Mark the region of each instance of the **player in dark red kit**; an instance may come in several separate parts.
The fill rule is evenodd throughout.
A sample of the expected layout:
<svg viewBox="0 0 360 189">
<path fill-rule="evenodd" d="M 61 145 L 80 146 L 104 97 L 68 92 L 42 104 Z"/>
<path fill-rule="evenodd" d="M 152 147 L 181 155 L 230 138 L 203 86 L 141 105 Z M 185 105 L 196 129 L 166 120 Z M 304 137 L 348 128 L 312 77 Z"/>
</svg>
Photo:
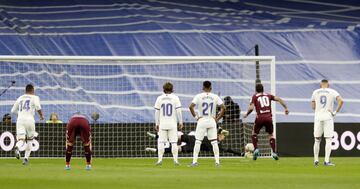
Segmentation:
<svg viewBox="0 0 360 189">
<path fill-rule="evenodd" d="M 258 138 L 257 137 L 262 127 L 265 127 L 266 132 L 269 134 L 269 142 L 272 149 L 272 156 L 275 160 L 279 160 L 276 150 L 276 143 L 275 139 L 273 135 L 273 124 L 271 106 L 271 101 L 276 101 L 280 103 L 284 107 L 285 111 L 285 115 L 289 115 L 289 111 L 284 101 L 280 98 L 264 92 L 264 88 L 262 84 L 256 84 L 256 94 L 254 94 L 251 101 L 247 112 L 244 116 L 245 119 L 255 108 L 257 113 L 255 121 L 255 124 L 253 128 L 252 137 L 252 141 L 255 149 L 253 159 L 256 160 L 259 155 L 259 151 L 257 147 Z"/>
<path fill-rule="evenodd" d="M 81 140 L 83 143 L 85 153 L 86 161 L 86 170 L 91 170 L 91 131 L 89 122 L 85 115 L 81 115 L 79 112 L 71 117 L 67 125 L 66 132 L 66 164 L 65 168 L 66 170 L 70 170 L 70 162 L 72 154 L 73 147 L 75 143 L 76 139 L 76 136 L 80 136 Z"/>
</svg>

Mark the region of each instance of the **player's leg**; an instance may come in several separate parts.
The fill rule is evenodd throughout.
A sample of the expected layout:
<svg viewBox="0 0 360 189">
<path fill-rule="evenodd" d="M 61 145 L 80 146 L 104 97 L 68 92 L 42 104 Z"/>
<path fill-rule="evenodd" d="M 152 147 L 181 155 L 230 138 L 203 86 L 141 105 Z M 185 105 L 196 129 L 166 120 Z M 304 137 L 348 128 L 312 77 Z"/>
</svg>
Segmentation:
<svg viewBox="0 0 360 189">
<path fill-rule="evenodd" d="M 168 130 L 164 130 L 160 129 L 158 133 L 159 136 L 158 141 L 158 160 L 156 164 L 157 165 L 162 165 L 163 155 L 165 151 L 165 144 L 168 140 Z"/>
<path fill-rule="evenodd" d="M 269 119 L 265 121 L 267 122 L 264 122 L 266 131 L 268 133 L 269 139 L 269 143 L 272 150 L 272 156 L 274 160 L 279 160 L 279 159 L 276 149 L 276 140 L 274 136 L 273 135 L 273 123 L 272 119 L 269 118 Z"/>
<path fill-rule="evenodd" d="M 214 155 L 215 161 L 215 165 L 218 166 L 220 165 L 219 154 L 219 148 L 217 138 L 217 131 L 216 126 L 215 127 L 209 128 L 207 130 L 207 136 L 208 138 L 211 143 Z M 214 122 L 215 126 L 217 124 Z"/>
<path fill-rule="evenodd" d="M 324 137 L 326 142 L 325 147 L 325 158 L 324 165 L 329 166 L 334 166 L 334 164 L 330 162 L 331 148 L 331 144 L 334 131 L 334 124 L 333 120 L 326 120 L 328 121 L 324 121 Z"/>
<path fill-rule="evenodd" d="M 259 150 L 257 145 L 258 141 L 258 135 L 262 127 L 262 123 L 257 119 L 256 118 L 252 133 L 252 142 L 254 147 L 254 151 L 253 160 L 257 160 L 257 158 L 259 155 Z"/>
<path fill-rule="evenodd" d="M 318 166 L 319 160 L 319 153 L 320 149 L 321 137 L 323 134 L 323 122 L 321 121 L 314 121 L 314 144 L 313 148 L 314 154 L 314 165 L 317 166 Z"/>
<path fill-rule="evenodd" d="M 79 124 L 80 133 L 80 137 L 82 141 L 84 148 L 84 153 L 86 160 L 86 170 L 91 170 L 91 133 L 90 126 L 87 120 L 85 119 L 80 119 Z"/>
<path fill-rule="evenodd" d="M 174 162 L 175 165 L 179 165 L 178 158 L 178 147 L 177 143 L 178 139 L 177 133 L 177 129 L 170 129 L 172 130 L 168 130 L 168 135 L 169 139 L 168 137 L 170 144 L 171 142 L 171 151 L 173 156 Z"/>
<path fill-rule="evenodd" d="M 205 134 L 206 130 L 206 128 L 202 125 L 201 120 L 199 120 L 197 125 L 195 133 L 195 143 L 193 153 L 193 157 L 192 166 L 197 166 L 198 157 L 200 150 L 201 144 Z"/>
<path fill-rule="evenodd" d="M 14 148 L 15 156 L 18 159 L 20 159 L 21 155 L 20 153 L 20 149 L 22 149 L 26 144 L 25 140 L 26 138 L 26 130 L 24 125 L 21 121 L 17 121 L 16 126 L 16 135 L 17 141 Z"/>
<path fill-rule="evenodd" d="M 28 122 L 25 126 L 26 130 L 26 140 L 27 142 L 25 150 L 25 154 L 23 164 L 26 165 L 28 164 L 34 139 L 38 135 L 35 130 L 35 123 L 33 122 L 29 123 Z"/>
<path fill-rule="evenodd" d="M 65 168 L 66 170 L 70 170 L 70 163 L 72 155 L 73 147 L 76 137 L 76 131 L 75 126 L 73 120 L 70 120 L 68 124 L 67 123 L 66 132 L 66 150 L 65 155 L 66 153 L 65 161 L 66 159 L 66 164 Z"/>
</svg>

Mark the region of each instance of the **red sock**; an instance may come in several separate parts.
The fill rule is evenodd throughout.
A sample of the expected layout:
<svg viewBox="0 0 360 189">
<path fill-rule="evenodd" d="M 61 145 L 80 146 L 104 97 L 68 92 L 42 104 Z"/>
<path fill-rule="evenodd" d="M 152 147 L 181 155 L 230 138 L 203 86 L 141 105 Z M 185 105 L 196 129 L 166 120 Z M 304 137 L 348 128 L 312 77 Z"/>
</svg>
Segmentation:
<svg viewBox="0 0 360 189">
<path fill-rule="evenodd" d="M 257 145 L 258 141 L 257 135 L 252 135 L 252 142 L 254 146 L 254 149 L 257 149 Z"/>
<path fill-rule="evenodd" d="M 85 155 L 87 164 L 90 165 L 91 163 L 91 153 L 90 146 L 84 146 Z"/>
<path fill-rule="evenodd" d="M 72 154 L 73 146 L 71 146 L 67 145 L 66 150 L 66 164 L 69 165 L 70 163 L 71 158 Z"/>
<path fill-rule="evenodd" d="M 271 147 L 273 152 L 276 153 L 276 143 L 275 138 L 271 138 L 269 141 Z"/>
</svg>

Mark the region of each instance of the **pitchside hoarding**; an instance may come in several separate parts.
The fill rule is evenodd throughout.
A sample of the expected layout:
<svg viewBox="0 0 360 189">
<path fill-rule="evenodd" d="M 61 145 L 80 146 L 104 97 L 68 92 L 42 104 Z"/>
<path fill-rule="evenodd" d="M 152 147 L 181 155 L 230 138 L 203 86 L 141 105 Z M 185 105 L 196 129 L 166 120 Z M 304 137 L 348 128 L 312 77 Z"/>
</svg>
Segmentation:
<svg viewBox="0 0 360 189">
<path fill-rule="evenodd" d="M 314 142 L 313 133 L 313 123 L 278 123 L 277 128 L 278 150 L 282 156 L 313 156 L 313 146 Z M 360 123 L 335 123 L 335 131 L 334 136 L 332 140 L 332 148 L 333 150 L 331 156 L 360 156 Z M 323 138 L 321 142 L 320 152 L 320 156 L 324 156 L 324 149 L 325 141 Z"/>
<path fill-rule="evenodd" d="M 107 124 L 91 124 L 92 134 L 93 153 L 94 157 L 156 157 L 158 153 L 145 152 L 146 147 L 156 148 L 157 144 L 157 140 L 148 136 L 147 132 L 155 133 L 153 123 L 132 124 L 122 123 L 109 123 Z M 34 143 L 32 157 L 63 157 L 65 150 L 65 124 L 48 124 L 38 123 L 36 126 L 36 130 L 39 134 Z M 14 157 L 13 147 L 14 147 L 16 138 L 15 125 L 4 125 L 0 124 L 0 157 Z M 242 130 L 241 124 L 239 122 L 231 124 L 222 124 L 222 127 L 227 129 L 231 133 L 227 138 L 223 144 L 226 147 L 239 151 L 243 150 L 244 143 L 240 141 Z M 78 137 L 73 153 L 74 156 L 79 157 L 83 156 L 83 149 L 82 144 Z M 186 123 L 183 132 L 188 133 L 195 130 L 195 123 Z M 180 156 L 191 156 L 191 153 L 181 153 Z M 222 153 L 223 156 L 231 156 L 234 154 Z M 212 155 L 212 153 L 201 153 L 201 155 Z M 25 147 L 19 150 L 25 150 Z"/>
<path fill-rule="evenodd" d="M 149 138 L 145 133 L 149 131 L 153 132 L 153 124 L 149 123 L 137 124 L 131 124 L 118 123 L 114 124 L 92 124 L 93 150 L 94 157 L 156 157 L 154 153 L 145 152 L 145 147 L 156 147 L 156 140 Z M 278 150 L 281 156 L 313 156 L 313 123 L 277 123 L 277 138 Z M 39 157 L 63 157 L 65 148 L 65 124 L 37 124 L 36 128 L 40 134 L 34 143 L 32 156 Z M 336 123 L 335 128 L 336 132 L 332 144 L 333 151 L 331 156 L 360 156 L 360 124 L 356 123 Z M 225 141 L 226 146 L 239 151 L 243 151 L 244 145 L 251 140 L 251 128 L 244 130 L 241 124 L 226 124 L 221 127 L 230 131 L 230 135 Z M 16 140 L 15 131 L 15 125 L 8 126 L 0 124 L 0 157 L 13 157 L 13 148 Z M 78 139 L 73 155 L 79 157 L 83 156 L 83 147 Z M 185 124 L 185 128 L 184 133 L 188 133 L 196 128 L 194 124 Z M 264 135 L 261 147 L 268 147 L 267 137 Z M 325 141 L 322 139 L 320 156 L 324 156 L 324 149 Z M 191 156 L 191 154 L 179 154 L 182 156 Z M 232 154 L 222 154 L 222 156 L 232 156 Z M 202 153 L 202 155 L 213 155 L 210 153 Z"/>
</svg>

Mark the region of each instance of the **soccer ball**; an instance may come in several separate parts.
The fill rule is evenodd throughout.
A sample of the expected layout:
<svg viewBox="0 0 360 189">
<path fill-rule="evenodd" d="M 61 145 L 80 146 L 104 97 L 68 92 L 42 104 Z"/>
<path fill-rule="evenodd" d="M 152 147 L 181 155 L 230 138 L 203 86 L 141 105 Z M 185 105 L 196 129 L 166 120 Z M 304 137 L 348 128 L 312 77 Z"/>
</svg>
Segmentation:
<svg viewBox="0 0 360 189">
<path fill-rule="evenodd" d="M 254 145 L 251 143 L 247 143 L 249 144 L 246 144 L 245 148 L 245 152 L 244 157 L 247 158 L 253 158 Z"/>
<path fill-rule="evenodd" d="M 249 144 L 246 144 L 245 148 L 245 152 L 250 152 L 251 154 L 254 150 L 254 145 L 251 143 L 247 143 Z"/>
<path fill-rule="evenodd" d="M 246 158 L 252 159 L 253 157 L 253 153 L 249 152 L 246 152 L 244 155 L 245 159 Z"/>
</svg>

